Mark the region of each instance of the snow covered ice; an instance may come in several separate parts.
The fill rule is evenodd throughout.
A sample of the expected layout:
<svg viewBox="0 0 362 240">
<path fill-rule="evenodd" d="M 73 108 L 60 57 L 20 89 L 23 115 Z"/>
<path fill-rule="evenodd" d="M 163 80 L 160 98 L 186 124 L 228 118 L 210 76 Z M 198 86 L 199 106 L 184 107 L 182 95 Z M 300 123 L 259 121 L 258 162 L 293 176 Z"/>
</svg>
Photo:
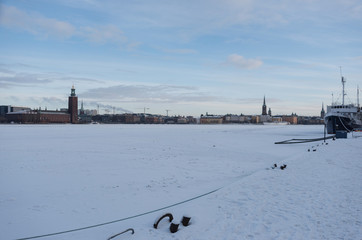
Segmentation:
<svg viewBox="0 0 362 240">
<path fill-rule="evenodd" d="M 135 235 L 128 232 L 113 239 L 314 239 L 362 239 L 362 163 L 362 137 L 351 136 L 347 139 L 328 140 L 326 146 L 322 141 L 299 144 L 277 145 L 273 142 L 296 138 L 318 138 L 323 136 L 323 126 L 201 125 L 0 125 L 0 239 L 18 239 L 55 233 L 125 219 L 101 226 L 62 234 L 46 236 L 38 239 L 104 239 L 130 228 L 135 229 Z M 157 229 L 152 228 L 155 220 L 166 213 L 172 213 L 175 223 L 179 223 L 184 215 L 191 217 L 190 225 L 186 227 L 181 225 L 176 233 L 169 233 L 169 220 L 162 220 Z M 283 171 L 279 168 L 283 164 L 288 165 Z M 278 168 L 271 169 L 275 162 Z"/>
</svg>

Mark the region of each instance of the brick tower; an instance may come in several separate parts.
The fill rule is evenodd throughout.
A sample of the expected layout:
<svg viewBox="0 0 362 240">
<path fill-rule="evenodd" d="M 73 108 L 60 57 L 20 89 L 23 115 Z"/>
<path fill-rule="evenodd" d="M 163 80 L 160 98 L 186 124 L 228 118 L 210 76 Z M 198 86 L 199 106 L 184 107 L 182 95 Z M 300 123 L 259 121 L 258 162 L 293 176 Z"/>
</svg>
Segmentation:
<svg viewBox="0 0 362 240">
<path fill-rule="evenodd" d="M 73 123 L 73 124 L 78 122 L 78 98 L 75 93 L 75 89 L 73 84 L 71 91 L 71 95 L 69 96 L 68 103 L 68 112 L 70 115 L 70 122 Z"/>
</svg>

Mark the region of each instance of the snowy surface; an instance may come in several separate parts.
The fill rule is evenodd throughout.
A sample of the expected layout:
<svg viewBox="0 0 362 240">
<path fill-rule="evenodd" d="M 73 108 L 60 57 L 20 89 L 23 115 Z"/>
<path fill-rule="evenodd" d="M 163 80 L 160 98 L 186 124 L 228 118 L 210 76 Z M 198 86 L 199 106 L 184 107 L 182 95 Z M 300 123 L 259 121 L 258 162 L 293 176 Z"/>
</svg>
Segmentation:
<svg viewBox="0 0 362 240">
<path fill-rule="evenodd" d="M 191 125 L 0 125 L 0 239 L 17 239 L 55 233 L 128 218 L 114 223 L 79 231 L 39 238 L 44 239 L 104 239 L 130 228 L 136 230 L 134 235 L 128 232 L 113 239 L 313 239 L 362 239 L 362 137 L 357 138 L 350 135 L 348 139 L 328 140 L 328 145 L 317 142 L 299 144 L 277 145 L 273 142 L 296 138 L 318 138 L 323 136 L 323 126 Z M 153 224 L 159 217 L 168 212 L 173 214 L 175 223 L 179 223 L 184 215 L 191 216 L 191 225 L 185 227 L 180 225 L 178 233 L 171 234 L 168 229 L 170 223 L 165 219 L 160 222 L 158 230 L 153 228 Z M 274 164 L 288 164 L 285 170 L 269 168 Z"/>
</svg>

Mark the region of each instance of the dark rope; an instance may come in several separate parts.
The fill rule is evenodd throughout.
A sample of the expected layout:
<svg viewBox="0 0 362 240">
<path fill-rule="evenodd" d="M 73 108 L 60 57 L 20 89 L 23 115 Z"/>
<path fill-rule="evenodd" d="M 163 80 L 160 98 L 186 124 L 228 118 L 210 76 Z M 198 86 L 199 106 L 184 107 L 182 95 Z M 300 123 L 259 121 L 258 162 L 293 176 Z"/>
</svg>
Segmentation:
<svg viewBox="0 0 362 240">
<path fill-rule="evenodd" d="M 289 144 L 304 143 L 318 141 L 326 140 L 327 139 L 331 139 L 335 137 L 335 135 L 332 136 L 319 138 L 311 139 L 292 139 L 279 142 L 275 142 L 275 144 Z"/>
<path fill-rule="evenodd" d="M 118 236 L 127 232 L 129 231 L 133 232 L 131 233 L 134 234 L 134 229 L 130 228 L 120 233 L 114 235 L 108 238 L 107 240 L 110 240 L 117 236 Z"/>
<path fill-rule="evenodd" d="M 156 212 L 182 204 L 188 202 L 192 201 L 199 198 L 209 195 L 221 189 L 222 187 L 216 189 L 206 193 L 197 196 L 180 202 L 169 205 L 168 206 L 153 210 L 143 213 L 128 217 L 103 223 L 98 224 L 80 228 L 63 231 L 52 233 L 41 235 L 16 239 L 17 240 L 24 240 L 33 239 L 51 236 L 63 234 L 73 232 L 79 231 L 87 229 L 94 228 L 119 222 L 134 218 L 135 218 L 149 214 Z"/>
<path fill-rule="evenodd" d="M 348 133 L 352 131 L 346 127 L 340 117 L 338 116 L 339 119 L 345 129 Z"/>
</svg>

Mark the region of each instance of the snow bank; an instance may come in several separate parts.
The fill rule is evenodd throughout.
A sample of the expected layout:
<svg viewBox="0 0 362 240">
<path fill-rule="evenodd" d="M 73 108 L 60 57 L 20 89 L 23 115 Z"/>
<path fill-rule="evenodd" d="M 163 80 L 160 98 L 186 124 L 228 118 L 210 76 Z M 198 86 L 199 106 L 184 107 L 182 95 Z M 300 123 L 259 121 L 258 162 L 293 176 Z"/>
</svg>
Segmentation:
<svg viewBox="0 0 362 240">
<path fill-rule="evenodd" d="M 290 126 L 220 125 L 207 126 L 199 125 L 176 126 L 168 125 L 0 125 L 1 154 L 0 165 L 0 225 L 1 239 L 17 239 L 70 230 L 140 215 L 136 217 L 94 228 L 46 237 L 39 239 L 104 239 L 130 228 L 135 229 L 135 234 L 126 233 L 113 239 L 359 239 L 361 235 L 362 178 L 361 169 L 362 138 L 330 140 L 326 146 L 321 142 L 275 146 L 274 142 L 294 138 L 315 138 L 323 136 L 323 126 Z M 191 217 L 191 226 L 181 227 L 177 233 L 171 234 L 168 229 L 170 223 L 164 219 L 157 230 L 153 228 L 154 221 L 167 211 L 173 214 L 175 223 L 180 221 L 185 214 Z M 275 163 L 288 165 L 284 170 L 269 168 Z M 181 203 L 160 211 L 154 211 L 176 203 Z"/>
</svg>

